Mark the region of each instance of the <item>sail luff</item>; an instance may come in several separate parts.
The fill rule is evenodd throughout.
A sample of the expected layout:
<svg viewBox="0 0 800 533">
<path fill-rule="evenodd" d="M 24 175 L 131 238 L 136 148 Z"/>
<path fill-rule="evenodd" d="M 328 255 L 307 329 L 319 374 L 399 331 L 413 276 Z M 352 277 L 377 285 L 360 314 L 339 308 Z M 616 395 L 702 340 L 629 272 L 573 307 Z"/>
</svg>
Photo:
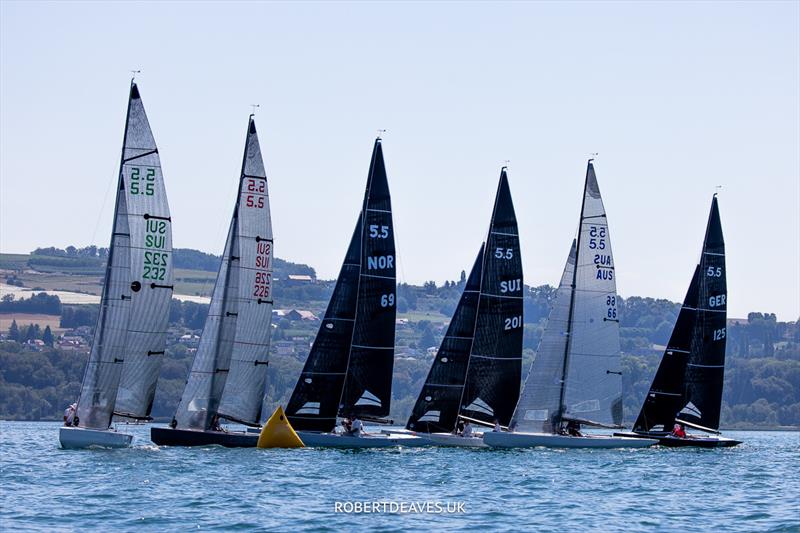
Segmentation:
<svg viewBox="0 0 800 533">
<path fill-rule="evenodd" d="M 125 300 L 123 290 L 130 277 L 129 253 L 128 248 L 130 239 L 127 224 L 122 166 L 124 160 L 131 105 L 135 83 L 131 80 L 120 159 L 120 165 L 109 249 L 101 296 L 101 308 L 95 328 L 95 334 L 89 358 L 85 369 L 77 407 L 78 426 L 87 428 L 104 429 L 110 426 L 115 403 L 124 349 L 124 339 L 126 331 L 124 327 L 129 309 L 130 299 Z M 120 293 L 118 299 L 113 296 L 118 292 Z"/>
</svg>

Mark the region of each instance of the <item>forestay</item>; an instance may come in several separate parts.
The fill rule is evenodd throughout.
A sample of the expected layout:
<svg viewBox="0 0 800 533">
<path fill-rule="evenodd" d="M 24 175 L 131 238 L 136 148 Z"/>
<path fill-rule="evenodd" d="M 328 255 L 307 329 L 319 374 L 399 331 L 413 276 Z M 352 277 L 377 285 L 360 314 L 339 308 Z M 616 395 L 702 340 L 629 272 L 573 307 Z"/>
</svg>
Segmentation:
<svg viewBox="0 0 800 533">
<path fill-rule="evenodd" d="M 259 421 L 266 379 L 272 306 L 272 278 L 273 244 L 267 180 L 254 121 L 250 116 L 236 202 L 208 314 L 191 372 L 175 416 L 176 427 L 205 430 L 210 429 L 219 417 L 254 425 Z"/>
<path fill-rule="evenodd" d="M 146 418 L 151 411 L 157 379 L 164 353 L 169 307 L 172 291 L 172 258 L 171 221 L 158 152 L 136 84 L 131 82 L 111 241 L 95 338 L 83 380 L 78 406 L 79 426 L 101 429 L 109 427 L 113 413 L 136 418 Z"/>
</svg>

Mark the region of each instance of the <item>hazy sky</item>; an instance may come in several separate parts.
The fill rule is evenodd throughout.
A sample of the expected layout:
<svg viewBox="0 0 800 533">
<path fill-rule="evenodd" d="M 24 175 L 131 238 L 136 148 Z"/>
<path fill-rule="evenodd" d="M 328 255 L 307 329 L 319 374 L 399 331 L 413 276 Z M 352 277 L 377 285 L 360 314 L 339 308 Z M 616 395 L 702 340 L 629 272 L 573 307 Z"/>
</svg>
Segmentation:
<svg viewBox="0 0 800 533">
<path fill-rule="evenodd" d="M 395 215 L 400 281 L 455 280 L 462 269 L 468 269 L 485 234 L 501 165 L 510 159 L 510 181 L 521 231 L 526 284 L 557 283 L 577 224 L 586 160 L 595 151 L 598 178 L 607 208 L 621 294 L 682 299 L 699 255 L 710 201 L 717 185 L 728 253 L 729 317 L 740 317 L 753 310 L 776 312 L 781 319 L 796 320 L 800 309 L 800 2 L 746 3 L 343 3 L 43 3 L 2 1 L 0 15 L 0 251 L 27 252 L 38 246 L 108 244 L 125 110 L 131 68 L 143 70 L 137 79 L 160 151 L 173 218 L 174 244 L 220 254 L 235 194 L 250 103 L 260 103 L 257 122 L 268 172 L 277 256 L 314 266 L 321 278 L 335 278 L 358 213 L 376 129 L 385 128 L 384 147 Z"/>
</svg>

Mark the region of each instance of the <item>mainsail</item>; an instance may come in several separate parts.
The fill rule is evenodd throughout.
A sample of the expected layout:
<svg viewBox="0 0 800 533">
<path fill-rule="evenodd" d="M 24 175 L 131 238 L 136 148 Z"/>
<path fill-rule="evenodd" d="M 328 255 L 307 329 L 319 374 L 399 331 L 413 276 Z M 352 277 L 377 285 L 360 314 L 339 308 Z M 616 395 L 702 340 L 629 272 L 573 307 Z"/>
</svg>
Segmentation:
<svg viewBox="0 0 800 533">
<path fill-rule="evenodd" d="M 172 252 L 171 221 L 158 152 L 136 83 L 131 82 L 112 232 L 101 300 L 101 307 L 92 348 L 83 379 L 77 412 L 80 427 L 98 429 L 109 428 L 113 414 L 136 418 L 148 418 L 152 405 L 157 379 L 164 353 L 169 309 L 172 291 Z"/>
<path fill-rule="evenodd" d="M 380 137 L 374 146 L 362 209 L 333 293 L 313 346 L 288 404 L 286 413 L 293 427 L 300 430 L 329 431 L 335 427 L 337 416 L 383 417 L 389 414 L 394 350 L 394 334 L 396 314 L 395 247 L 390 197 Z"/>
<path fill-rule="evenodd" d="M 554 421 L 561 409 L 560 401 L 563 382 L 564 362 L 567 344 L 569 325 L 569 313 L 572 299 L 574 274 L 576 258 L 576 242 L 573 240 L 559 285 L 556 292 L 544 331 L 512 419 L 511 426 L 520 431 L 555 433 Z"/>
<path fill-rule="evenodd" d="M 634 427 L 634 431 L 646 432 L 654 429 L 668 432 L 676 419 L 718 430 L 722 395 L 726 340 L 726 282 L 724 244 L 717 199 L 714 195 L 711 207 L 700 261 L 696 269 L 668 345 Z"/>
<path fill-rule="evenodd" d="M 619 427 L 622 421 L 622 402 L 619 329 L 614 269 L 607 220 L 593 166 L 589 159 L 587 170 L 578 236 L 573 242 L 540 344 L 518 404 L 514 412 L 512 424 L 515 430 L 550 433 L 558 431 L 563 420 L 569 419 L 598 425 Z"/>
<path fill-rule="evenodd" d="M 218 417 L 252 425 L 258 425 L 266 381 L 269 347 L 272 304 L 272 282 L 273 242 L 267 180 L 253 115 L 249 120 L 237 197 L 207 318 L 190 375 L 175 416 L 176 427 L 203 430 L 211 429 Z"/>
<path fill-rule="evenodd" d="M 622 375 L 615 271 L 607 219 L 593 165 L 591 159 L 588 163 L 577 244 L 577 257 L 573 281 L 574 288 L 570 313 L 568 344 L 564 366 L 565 383 L 562 392 L 562 417 L 611 426 L 620 426 L 622 422 Z"/>
<path fill-rule="evenodd" d="M 490 423 L 496 420 L 502 425 L 508 425 L 518 399 L 520 387 L 523 331 L 523 276 L 517 223 L 505 166 L 501 173 L 484 255 L 477 314 L 466 377 L 460 403 L 461 414 Z"/>
<path fill-rule="evenodd" d="M 406 429 L 429 433 L 438 432 L 451 432 L 456 426 L 460 410 L 459 407 L 466 376 L 475 328 L 483 265 L 484 244 L 482 244 L 465 285 L 460 299 L 425 382 L 421 390 L 407 424 Z"/>
</svg>

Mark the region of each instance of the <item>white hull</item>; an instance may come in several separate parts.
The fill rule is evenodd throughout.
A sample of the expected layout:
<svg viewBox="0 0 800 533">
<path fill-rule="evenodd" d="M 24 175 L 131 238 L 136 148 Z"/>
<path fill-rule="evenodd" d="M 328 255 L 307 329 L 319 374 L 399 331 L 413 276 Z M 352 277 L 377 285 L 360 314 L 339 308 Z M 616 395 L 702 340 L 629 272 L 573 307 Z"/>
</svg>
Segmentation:
<svg viewBox="0 0 800 533">
<path fill-rule="evenodd" d="M 59 438 L 62 448 L 67 449 L 80 449 L 92 447 L 113 448 L 122 448 L 130 446 L 134 435 L 114 431 L 110 429 L 106 430 L 99 430 L 76 427 L 60 427 Z"/>
<path fill-rule="evenodd" d="M 579 437 L 561 435 L 537 433 L 485 432 L 483 440 L 488 446 L 506 448 L 531 447 L 576 448 L 641 448 L 651 446 L 658 443 L 657 439 L 596 435 L 590 435 Z"/>
<path fill-rule="evenodd" d="M 403 446 L 409 446 L 414 447 L 431 445 L 429 441 L 413 435 L 399 434 L 373 434 L 361 436 L 354 436 L 325 433 L 301 431 L 297 431 L 298 435 L 307 447 L 363 448 L 377 448 Z"/>
<path fill-rule="evenodd" d="M 448 433 L 418 433 L 417 435 L 421 438 L 428 441 L 433 445 L 451 447 L 479 447 L 483 448 L 487 447 L 483 440 L 483 434 L 477 434 L 471 437 L 465 437 Z"/>
</svg>

